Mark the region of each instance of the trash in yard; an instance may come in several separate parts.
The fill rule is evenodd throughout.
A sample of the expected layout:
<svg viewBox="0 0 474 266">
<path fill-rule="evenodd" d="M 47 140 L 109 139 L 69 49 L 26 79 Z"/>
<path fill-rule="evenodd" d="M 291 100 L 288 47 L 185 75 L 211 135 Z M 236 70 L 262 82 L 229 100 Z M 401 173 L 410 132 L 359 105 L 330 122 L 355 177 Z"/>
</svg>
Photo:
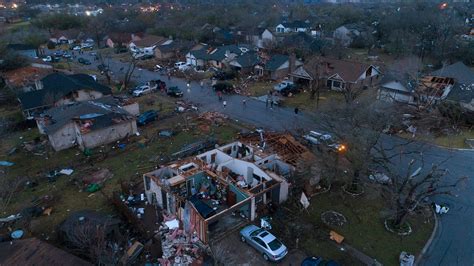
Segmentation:
<svg viewBox="0 0 474 266">
<path fill-rule="evenodd" d="M 13 221 L 21 218 L 22 217 L 21 214 L 17 214 L 15 215 L 11 215 L 5 218 L 0 218 L 0 223 L 4 223 Z"/>
<path fill-rule="evenodd" d="M 82 179 L 84 183 L 84 184 L 88 185 L 89 184 L 101 184 L 105 182 L 107 180 L 113 177 L 113 174 L 107 168 L 103 168 L 101 169 L 96 171 L 85 175 Z"/>
<path fill-rule="evenodd" d="M 87 192 L 92 193 L 96 192 L 100 190 L 100 185 L 93 183 L 91 184 L 89 184 L 86 189 Z"/>
<path fill-rule="evenodd" d="M 7 155 L 10 156 L 14 154 L 17 150 L 17 147 L 12 148 L 10 151 L 9 151 Z"/>
<path fill-rule="evenodd" d="M 24 236 L 24 231 L 22 230 L 16 230 L 11 233 L 11 238 L 14 239 L 18 239 L 22 238 L 23 234 Z"/>
<path fill-rule="evenodd" d="M 159 132 L 159 136 L 162 137 L 171 137 L 173 134 L 173 132 L 169 130 L 163 130 Z"/>
<path fill-rule="evenodd" d="M 271 230 L 272 228 L 271 224 L 270 223 L 271 217 L 264 217 L 260 219 L 261 221 L 261 225 L 260 227 L 267 230 Z"/>
<path fill-rule="evenodd" d="M 382 173 L 376 173 L 369 175 L 369 179 L 375 182 L 383 184 L 389 184 L 391 183 L 391 179 L 386 174 Z"/>
<path fill-rule="evenodd" d="M 50 216 L 53 208 L 52 207 L 48 207 L 50 208 L 46 208 L 43 212 L 43 216 L 44 215 Z"/>
<path fill-rule="evenodd" d="M 38 217 L 42 215 L 43 213 L 43 209 L 39 207 L 35 206 L 31 207 L 24 208 L 21 212 L 21 216 L 24 217 Z"/>
<path fill-rule="evenodd" d="M 60 174 L 68 175 L 68 176 L 72 174 L 74 171 L 75 170 L 68 168 L 66 168 L 59 171 Z"/>
<path fill-rule="evenodd" d="M 125 149 L 126 145 L 127 144 L 122 143 L 117 145 L 119 146 L 118 147 L 121 149 Z"/>
<path fill-rule="evenodd" d="M 182 158 L 190 156 L 200 151 L 202 151 L 215 146 L 216 143 L 217 145 L 217 140 L 213 138 L 209 138 L 206 140 L 201 140 L 185 146 L 179 151 L 173 154 L 172 155 L 173 158 Z"/>
<path fill-rule="evenodd" d="M 228 117 L 225 115 L 221 113 L 217 112 L 205 112 L 198 117 L 201 119 L 203 119 L 211 122 L 218 123 L 223 123 Z"/>
<path fill-rule="evenodd" d="M 13 166 L 14 164 L 14 163 L 6 161 L 0 161 L 0 166 Z"/>
<path fill-rule="evenodd" d="M 435 203 L 435 212 L 438 214 L 445 214 L 449 211 L 449 207 L 444 205 L 438 204 Z"/>
<path fill-rule="evenodd" d="M 173 219 L 175 220 L 168 221 L 164 223 L 167 227 L 171 230 L 179 228 L 179 221 L 177 219 Z"/>
<path fill-rule="evenodd" d="M 331 230 L 330 233 L 330 239 L 334 241 L 339 244 L 343 243 L 344 237 L 336 232 Z"/>
<path fill-rule="evenodd" d="M 415 261 L 415 256 L 404 251 L 403 250 L 400 254 L 399 258 L 400 262 L 400 266 L 413 266 Z"/>
<path fill-rule="evenodd" d="M 129 247 L 127 251 L 124 255 L 122 259 L 122 263 L 125 265 L 129 265 L 133 263 L 138 257 L 142 252 L 144 249 L 144 245 L 138 241 L 135 241 L 132 246 Z"/>
</svg>

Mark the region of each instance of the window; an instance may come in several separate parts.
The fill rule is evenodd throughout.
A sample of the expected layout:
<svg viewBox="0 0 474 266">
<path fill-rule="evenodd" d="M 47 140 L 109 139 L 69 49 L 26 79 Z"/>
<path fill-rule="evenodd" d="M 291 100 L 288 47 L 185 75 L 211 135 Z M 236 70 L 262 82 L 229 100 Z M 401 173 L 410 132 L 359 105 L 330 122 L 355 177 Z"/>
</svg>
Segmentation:
<svg viewBox="0 0 474 266">
<path fill-rule="evenodd" d="M 341 88 L 341 82 L 337 81 L 333 81 L 332 83 L 332 87 L 337 88 Z"/>
<path fill-rule="evenodd" d="M 330 88 L 331 88 L 332 84 L 332 81 L 331 80 L 327 80 L 327 84 L 325 85 Z"/>
<path fill-rule="evenodd" d="M 268 244 L 271 250 L 274 251 L 278 249 L 282 246 L 282 244 L 279 240 L 275 238 L 274 240 L 269 243 Z"/>
<path fill-rule="evenodd" d="M 264 241 L 257 237 L 252 237 L 253 240 L 258 244 L 264 248 L 268 248 L 267 247 Z"/>
<path fill-rule="evenodd" d="M 255 231 L 250 234 L 250 236 L 255 236 L 259 234 L 264 231 L 263 229 L 259 229 Z"/>
</svg>

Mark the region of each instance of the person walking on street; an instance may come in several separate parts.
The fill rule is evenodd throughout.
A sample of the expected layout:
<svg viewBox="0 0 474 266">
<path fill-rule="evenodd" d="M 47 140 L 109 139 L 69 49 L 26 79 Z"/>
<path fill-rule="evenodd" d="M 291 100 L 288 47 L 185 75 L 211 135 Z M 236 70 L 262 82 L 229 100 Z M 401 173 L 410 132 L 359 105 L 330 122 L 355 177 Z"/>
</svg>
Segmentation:
<svg viewBox="0 0 474 266">
<path fill-rule="evenodd" d="M 204 86 L 204 81 L 202 80 L 201 79 L 200 86 L 202 90 Z"/>
<path fill-rule="evenodd" d="M 299 108 L 297 107 L 296 106 L 294 110 L 295 116 L 298 115 L 299 111 Z"/>
<path fill-rule="evenodd" d="M 222 93 L 223 92 L 219 91 L 217 93 L 219 101 L 223 100 L 222 99 Z"/>
<path fill-rule="evenodd" d="M 226 107 L 227 103 L 224 99 L 223 104 L 224 110 Z"/>
<path fill-rule="evenodd" d="M 246 106 L 246 99 L 243 99 L 242 102 L 243 107 L 245 110 Z"/>
</svg>

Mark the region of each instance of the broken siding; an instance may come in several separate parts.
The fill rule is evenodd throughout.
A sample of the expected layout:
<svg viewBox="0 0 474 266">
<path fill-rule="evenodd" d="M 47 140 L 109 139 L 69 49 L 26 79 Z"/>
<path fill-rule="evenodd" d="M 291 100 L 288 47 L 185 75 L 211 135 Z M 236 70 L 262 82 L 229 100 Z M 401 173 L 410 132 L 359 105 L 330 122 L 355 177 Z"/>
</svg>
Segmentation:
<svg viewBox="0 0 474 266">
<path fill-rule="evenodd" d="M 122 123 L 116 124 L 112 126 L 103 129 L 90 131 L 89 133 L 81 135 L 82 142 L 80 144 L 81 149 L 92 148 L 118 140 L 137 133 L 137 129 L 135 120 L 129 120 Z"/>
</svg>

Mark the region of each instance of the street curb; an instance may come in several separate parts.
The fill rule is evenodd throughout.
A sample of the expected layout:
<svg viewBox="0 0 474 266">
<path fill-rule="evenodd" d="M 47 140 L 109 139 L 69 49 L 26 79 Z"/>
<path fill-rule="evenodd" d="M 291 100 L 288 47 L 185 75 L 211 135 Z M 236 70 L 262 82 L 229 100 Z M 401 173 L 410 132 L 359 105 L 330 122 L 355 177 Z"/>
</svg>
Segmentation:
<svg viewBox="0 0 474 266">
<path fill-rule="evenodd" d="M 419 264 L 422 260 L 424 256 L 428 250 L 432 243 L 437 233 L 440 226 L 436 212 L 432 209 L 433 214 L 435 223 L 433 230 L 433 231 L 430 237 L 427 241 L 425 245 L 416 259 L 415 263 L 414 264 L 415 266 Z"/>
</svg>

